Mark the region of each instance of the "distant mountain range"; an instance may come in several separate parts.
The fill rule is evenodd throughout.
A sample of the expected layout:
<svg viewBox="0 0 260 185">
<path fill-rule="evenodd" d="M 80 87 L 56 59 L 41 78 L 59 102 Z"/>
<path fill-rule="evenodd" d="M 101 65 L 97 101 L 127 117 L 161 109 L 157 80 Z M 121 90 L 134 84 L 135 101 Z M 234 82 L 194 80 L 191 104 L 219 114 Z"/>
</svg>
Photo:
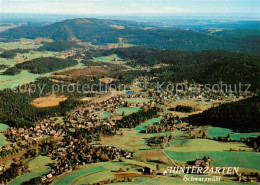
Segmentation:
<svg viewBox="0 0 260 185">
<path fill-rule="evenodd" d="M 158 27 L 149 27 L 146 25 L 132 21 L 119 21 L 104 19 L 97 19 L 93 18 L 85 19 L 71 19 L 44 26 L 24 26 L 8 30 L 4 32 L 0 33 L 0 37 L 8 39 L 30 38 L 33 39 L 39 37 L 51 38 L 55 40 L 68 40 L 77 39 L 95 44 L 117 43 L 119 38 L 123 38 L 123 42 L 163 49 L 174 49 L 194 51 L 212 49 L 218 49 L 259 55 L 260 47 L 260 37 L 257 29 L 248 29 L 248 35 L 246 29 L 225 31 L 217 30 L 219 32 L 201 31 L 197 31 L 185 29 L 173 29 Z"/>
</svg>

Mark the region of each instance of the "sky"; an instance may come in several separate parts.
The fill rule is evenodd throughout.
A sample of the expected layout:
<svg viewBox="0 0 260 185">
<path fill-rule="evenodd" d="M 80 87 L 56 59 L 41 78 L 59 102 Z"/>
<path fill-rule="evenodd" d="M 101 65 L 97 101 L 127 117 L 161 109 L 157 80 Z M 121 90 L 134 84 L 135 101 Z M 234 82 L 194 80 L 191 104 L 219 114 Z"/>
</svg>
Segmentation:
<svg viewBox="0 0 260 185">
<path fill-rule="evenodd" d="M 55 14 L 141 14 L 158 13 L 162 14 L 177 13 L 260 13 L 260 0 L 0 0 L 1 13 L 20 13 Z"/>
</svg>

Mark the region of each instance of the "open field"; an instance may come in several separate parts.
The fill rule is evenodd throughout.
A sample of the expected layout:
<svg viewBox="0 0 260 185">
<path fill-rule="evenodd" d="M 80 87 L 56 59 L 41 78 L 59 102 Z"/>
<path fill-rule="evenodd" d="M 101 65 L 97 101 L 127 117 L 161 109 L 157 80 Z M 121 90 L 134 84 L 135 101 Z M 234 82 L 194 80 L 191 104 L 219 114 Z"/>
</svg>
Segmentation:
<svg viewBox="0 0 260 185">
<path fill-rule="evenodd" d="M 210 127 L 209 129 L 208 136 L 212 138 L 213 140 L 214 138 L 217 139 L 219 137 L 226 137 L 228 133 L 229 134 L 233 133 L 234 132 L 230 129 L 218 127 Z"/>
<path fill-rule="evenodd" d="M 4 42 L 0 42 L 0 48 L 4 48 L 9 50 L 10 49 L 36 49 L 40 47 L 41 46 L 43 45 L 39 44 L 33 44 L 22 42 L 7 42 L 9 43 Z"/>
<path fill-rule="evenodd" d="M 2 146 L 6 144 L 6 141 L 3 135 L 1 133 L 0 136 L 0 146 Z"/>
<path fill-rule="evenodd" d="M 94 61 L 99 61 L 111 63 L 116 64 L 124 64 L 125 62 L 119 57 L 115 54 L 113 54 L 108 56 L 94 57 Z"/>
<path fill-rule="evenodd" d="M 100 78 L 99 81 L 105 83 L 110 83 L 114 81 L 116 79 L 112 78 Z"/>
<path fill-rule="evenodd" d="M 20 184 L 19 185 L 26 181 L 28 181 L 33 178 L 41 176 L 48 172 L 48 171 L 44 172 L 35 172 L 27 173 L 23 175 L 18 177 L 9 183 L 9 185 L 16 185 Z"/>
<path fill-rule="evenodd" d="M 178 100 L 167 103 L 165 103 L 164 107 L 167 107 L 166 112 L 170 112 L 174 114 L 176 116 L 182 117 L 186 117 L 193 114 L 197 114 L 203 112 L 203 111 L 208 109 L 211 108 L 212 104 L 212 102 L 205 102 L 197 101 L 197 99 L 191 99 L 189 100 Z M 188 106 L 192 107 L 196 109 L 196 111 L 189 113 L 173 111 L 168 110 L 168 109 L 173 108 L 175 108 L 177 105 Z"/>
<path fill-rule="evenodd" d="M 209 129 L 208 136 L 212 138 L 213 139 L 218 139 L 218 137 L 226 137 L 229 133 L 231 138 L 231 139 L 235 141 L 240 141 L 242 137 L 243 138 L 252 137 L 256 137 L 260 136 L 260 133 L 232 133 L 234 132 L 230 129 L 218 127 L 210 127 Z"/>
<path fill-rule="evenodd" d="M 5 81 L 0 81 L 0 90 L 2 90 L 6 88 L 15 88 L 20 85 L 22 85 L 26 83 L 34 82 L 37 78 L 43 77 L 47 77 L 51 75 L 50 73 L 44 74 L 38 75 L 40 74 L 34 74 L 30 73 L 27 71 L 23 71 L 19 74 L 14 76 L 0 75 L 0 79 Z"/>
<path fill-rule="evenodd" d="M 241 139 L 241 138 L 256 137 L 260 136 L 260 133 L 234 133 L 230 135 L 231 139 L 236 141 L 240 141 Z"/>
<path fill-rule="evenodd" d="M 5 131 L 9 128 L 9 126 L 5 124 L 0 123 L 0 132 Z M 2 145 L 7 144 L 7 141 L 6 141 L 4 136 L 1 134 L 0 135 L 0 146 L 4 146 Z"/>
<path fill-rule="evenodd" d="M 24 174 L 18 177 L 9 183 L 9 185 L 14 185 L 21 184 L 26 181 L 30 180 L 32 178 L 38 177 L 47 173 L 50 172 L 50 167 L 46 166 L 48 164 L 53 162 L 49 157 L 43 156 L 39 156 L 28 162 L 29 169 L 30 167 L 32 172 Z"/>
<path fill-rule="evenodd" d="M 52 163 L 53 163 L 53 159 L 52 161 L 49 157 L 43 156 L 39 156 L 35 158 L 28 162 L 29 169 L 30 167 L 32 171 L 44 171 L 50 169 L 47 165 L 46 167 L 47 164 Z"/>
<path fill-rule="evenodd" d="M 97 173 L 92 173 L 82 176 L 84 177 L 79 177 L 79 178 L 74 180 L 72 183 L 72 185 L 77 184 L 79 184 L 94 183 L 98 181 L 113 180 L 115 177 L 113 173 L 109 170 L 104 170 L 106 171 L 95 172 Z"/>
<path fill-rule="evenodd" d="M 220 151 L 206 151 L 186 152 L 176 152 L 168 150 L 165 150 L 165 153 L 174 160 L 181 161 L 194 161 L 195 159 L 202 158 L 205 156 L 209 156 L 212 157 L 213 161 L 213 165 L 219 167 L 227 167 L 225 166 L 234 167 L 248 168 L 253 169 L 260 170 L 260 165 L 256 165 L 260 163 L 259 153 L 251 152 L 240 152 Z"/>
<path fill-rule="evenodd" d="M 137 163 L 142 163 L 142 165 L 149 165 L 148 161 L 160 161 L 164 163 L 165 164 L 172 165 L 171 161 L 164 155 L 163 150 L 158 147 L 151 147 L 147 145 L 147 140 L 152 137 L 169 134 L 170 133 L 157 133 L 149 134 L 139 133 L 141 128 L 141 131 L 144 127 L 145 129 L 145 125 L 140 127 L 140 129 L 136 128 L 139 130 L 133 129 L 122 129 L 122 133 L 123 135 L 107 136 L 102 136 L 101 139 L 101 143 L 105 145 L 109 145 L 124 149 L 131 150 L 129 151 L 134 151 L 134 158 L 139 161 L 134 161 Z M 148 121 L 147 124 L 152 124 L 157 122 L 161 120 L 159 118 L 155 118 Z M 146 163 L 142 162 L 140 161 L 147 161 Z"/>
<path fill-rule="evenodd" d="M 103 119 L 111 117 L 111 114 L 107 112 L 104 112 L 98 116 L 100 117 L 98 118 Z"/>
<path fill-rule="evenodd" d="M 111 62 L 115 62 L 117 60 L 121 60 L 121 58 L 120 58 L 115 54 L 113 54 L 108 56 L 94 57 L 95 62 L 96 61 Z"/>
<path fill-rule="evenodd" d="M 81 69 L 73 69 L 68 71 L 57 73 L 60 75 L 65 75 L 73 78 L 74 77 L 78 77 L 83 76 L 87 77 L 94 76 L 101 76 L 108 75 L 110 71 L 109 68 L 102 66 L 95 66 L 97 67 L 93 67 Z"/>
<path fill-rule="evenodd" d="M 125 27 L 124 26 L 116 25 L 110 25 L 110 27 L 118 29 L 125 29 Z"/>
<path fill-rule="evenodd" d="M 8 125 L 1 123 L 0 124 L 0 133 L 1 131 L 5 131 L 10 127 Z"/>
<path fill-rule="evenodd" d="M 135 130 L 140 131 L 145 130 L 148 125 L 152 126 L 156 123 L 160 122 L 162 119 L 163 118 L 154 118 L 149 120 L 148 120 L 144 123 L 136 127 Z"/>
<path fill-rule="evenodd" d="M 74 180 L 75 180 L 81 176 L 98 172 L 101 172 L 105 170 L 106 169 L 102 166 L 98 166 L 100 167 L 90 168 L 84 169 L 84 168 L 77 170 L 62 176 L 62 177 L 57 179 L 53 184 L 54 185 L 58 185 L 60 184 L 65 185 L 69 184 L 68 185 L 72 184 Z"/>
<path fill-rule="evenodd" d="M 129 103 L 142 103 L 151 101 L 153 99 L 139 98 L 127 98 L 129 99 L 124 99 Z"/>
<path fill-rule="evenodd" d="M 103 162 L 101 163 L 95 163 L 83 166 L 76 170 L 58 177 L 53 183 L 53 185 L 61 185 L 59 184 L 65 185 L 78 184 L 82 184 L 95 183 L 104 180 L 114 179 L 114 176 L 112 172 L 118 171 L 121 167 L 124 171 L 126 168 L 130 168 L 131 171 L 136 171 L 136 168 L 133 167 L 125 162 Z"/>
<path fill-rule="evenodd" d="M 84 98 L 83 98 L 80 100 L 84 102 L 92 100 L 94 98 L 90 97 L 86 97 Z"/>
<path fill-rule="evenodd" d="M 138 136 L 137 135 L 138 132 L 134 130 L 130 129 L 124 129 L 122 130 L 123 136 L 119 135 L 117 135 L 109 137 L 102 136 L 101 141 L 101 143 L 105 145 L 109 145 L 124 149 L 126 149 L 132 151 L 140 149 L 147 149 L 151 148 L 147 146 L 145 142 L 145 137 L 144 135 Z"/>
<path fill-rule="evenodd" d="M 119 115 L 122 115 L 124 111 L 125 115 L 130 115 L 130 114 L 138 112 L 138 111 L 142 109 L 139 107 L 127 107 L 123 108 L 119 108 L 116 113 Z"/>
<path fill-rule="evenodd" d="M 95 57 L 93 58 L 97 61 L 109 61 L 109 59 L 104 57 Z"/>
<path fill-rule="evenodd" d="M 58 52 L 42 51 L 43 52 L 37 51 L 29 51 L 31 52 L 20 54 L 18 52 L 17 56 L 12 59 L 0 58 L 0 64 L 9 65 L 7 66 L 12 67 L 16 64 L 33 59 L 37 58 L 46 57 L 51 57 L 55 56 L 59 54 Z"/>
<path fill-rule="evenodd" d="M 4 75 L 0 74 L 0 90 L 2 90 L 6 88 L 15 88 L 20 85 L 27 83 L 34 82 L 37 78 L 48 77 L 52 75 L 52 73 L 40 74 L 34 74 L 29 72 L 25 70 L 24 70 L 19 74 L 14 76 Z M 79 63 L 79 65 L 62 70 L 60 71 L 73 70 L 80 69 L 84 67 L 82 63 Z M 55 73 L 54 71 L 53 73 Z"/>
<path fill-rule="evenodd" d="M 1 79 L 0 77 L 0 83 L 9 82 L 7 81 L 12 81 L 24 78 L 30 77 L 36 75 L 27 71 L 22 71 L 21 73 L 13 76 L 5 75 L 0 75 Z"/>
<path fill-rule="evenodd" d="M 66 101 L 67 99 L 66 97 L 62 96 L 51 95 L 47 97 L 41 97 L 33 100 L 33 101 L 34 102 L 30 103 L 36 107 L 40 108 L 51 107 L 57 106 L 62 102 Z"/>
<path fill-rule="evenodd" d="M 17 56 L 13 59 L 17 62 L 15 63 L 19 63 L 30 60 L 37 58 L 46 57 L 52 57 L 57 56 L 57 58 L 59 54 L 58 52 L 44 51 L 30 51 L 29 53 L 17 54 Z"/>
<path fill-rule="evenodd" d="M 220 142 L 212 140 L 204 139 L 183 139 L 175 140 L 177 139 L 172 139 L 170 142 L 172 146 L 168 148 L 167 149 L 167 150 L 171 150 L 177 152 L 185 152 L 204 151 L 229 151 L 230 149 L 230 148 L 238 150 L 241 149 L 250 149 L 248 146 L 242 143 L 236 143 L 224 142 Z"/>
<path fill-rule="evenodd" d="M 12 76 L 0 74 L 0 90 L 2 90 L 6 88 L 14 88 L 18 86 L 23 84 L 32 82 L 36 80 L 37 78 L 41 77 L 45 77 L 50 76 L 50 73 L 46 74 L 40 74 L 42 75 L 36 74 L 34 74 L 27 71 L 22 71 L 20 74 Z M 22 62 L 30 60 L 36 58 L 45 57 L 54 56 L 58 54 L 57 52 L 43 52 L 33 51 L 31 52 L 22 54 L 18 54 L 14 59 L 10 59 L 0 58 L 0 65 L 6 65 L 10 67 L 12 67 L 17 64 Z M 6 69 L 2 70 L 0 72 L 4 72 Z"/>
</svg>

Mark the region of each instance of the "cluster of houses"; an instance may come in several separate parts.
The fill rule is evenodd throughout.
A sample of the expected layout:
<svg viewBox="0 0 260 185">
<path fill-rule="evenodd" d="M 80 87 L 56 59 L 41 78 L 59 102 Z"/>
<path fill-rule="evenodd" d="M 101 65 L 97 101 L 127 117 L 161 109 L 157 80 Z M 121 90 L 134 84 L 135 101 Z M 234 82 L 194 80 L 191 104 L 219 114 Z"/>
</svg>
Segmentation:
<svg viewBox="0 0 260 185">
<path fill-rule="evenodd" d="M 48 156 L 57 162 L 56 164 L 52 166 L 52 171 L 48 174 L 43 176 L 42 179 L 43 182 L 47 182 L 51 181 L 53 176 L 62 174 L 70 170 L 73 170 L 77 168 L 81 165 L 84 165 L 88 163 L 93 163 L 112 160 L 129 159 L 133 158 L 133 153 L 126 150 L 119 149 L 115 147 L 110 146 L 94 145 L 88 145 L 86 141 L 85 142 L 77 139 L 72 140 L 69 145 L 64 148 L 60 148 L 62 147 L 52 150 L 50 150 L 47 155 Z"/>
<path fill-rule="evenodd" d="M 198 101 L 211 102 L 220 101 L 225 99 L 227 100 L 231 100 L 237 98 L 238 94 L 223 91 L 219 90 L 209 90 L 200 86 L 199 84 L 190 87 L 188 83 L 184 83 L 176 85 L 177 84 L 172 84 L 168 86 L 166 85 L 158 86 L 158 84 L 151 81 L 155 79 L 152 77 L 140 77 L 133 82 L 133 85 L 143 89 L 145 90 L 149 89 L 153 89 L 156 90 L 152 93 L 150 93 L 150 96 L 154 98 L 158 98 L 166 103 L 171 103 L 172 101 L 181 100 L 186 100 L 195 99 Z M 241 92 L 239 94 L 240 97 L 251 97 L 252 95 L 251 93 Z"/>
<path fill-rule="evenodd" d="M 68 117 L 68 122 L 73 123 L 78 123 L 80 122 L 82 127 L 93 127 L 102 123 L 104 125 L 115 126 L 116 124 L 116 120 L 110 119 L 111 120 L 105 119 L 102 120 L 100 115 L 104 114 L 105 113 L 108 115 L 107 118 L 111 116 L 114 117 L 118 116 L 117 112 L 119 108 L 124 107 L 140 107 L 145 109 L 146 108 L 154 107 L 156 103 L 155 101 L 147 102 L 133 102 L 129 103 L 124 99 L 127 98 L 143 98 L 143 96 L 141 95 L 118 95 L 118 96 L 96 103 L 91 103 L 80 108 L 76 110 L 73 114 Z M 121 116 L 123 115 L 118 115 Z"/>
</svg>

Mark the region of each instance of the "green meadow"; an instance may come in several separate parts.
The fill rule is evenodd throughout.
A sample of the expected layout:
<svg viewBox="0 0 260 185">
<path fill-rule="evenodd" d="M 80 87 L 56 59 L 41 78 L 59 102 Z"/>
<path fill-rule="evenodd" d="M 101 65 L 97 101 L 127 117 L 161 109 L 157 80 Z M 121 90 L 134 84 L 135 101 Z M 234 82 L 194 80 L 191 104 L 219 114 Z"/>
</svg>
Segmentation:
<svg viewBox="0 0 260 185">
<path fill-rule="evenodd" d="M 153 125 L 156 123 L 160 122 L 162 119 L 163 118 L 155 118 L 148 120 L 144 123 L 140 125 L 139 125 L 134 129 L 138 131 L 145 130 L 148 125 L 152 126 Z"/>
<path fill-rule="evenodd" d="M 6 140 L 4 138 L 2 134 L 0 134 L 0 146 L 2 146 L 6 144 Z"/>
<path fill-rule="evenodd" d="M 124 111 L 125 115 L 130 115 L 130 114 L 138 112 L 138 111 L 142 109 L 139 107 L 125 107 L 123 108 L 119 108 L 116 113 L 121 116 L 123 113 Z"/>
<path fill-rule="evenodd" d="M 110 171 L 117 171 L 121 168 L 126 171 L 126 168 L 130 168 L 131 171 L 136 171 L 136 169 L 130 165 L 124 162 L 102 162 L 100 163 L 95 163 L 83 166 L 76 170 L 58 177 L 53 183 L 53 185 L 66 185 L 81 184 L 96 183 L 100 181 L 112 179 L 114 179 L 113 173 Z"/>
<path fill-rule="evenodd" d="M 65 175 L 60 178 L 59 178 L 52 184 L 55 185 L 68 185 L 72 184 L 73 181 L 83 175 L 85 175 L 98 172 L 104 171 L 106 169 L 102 166 L 101 166 L 94 168 L 90 168 L 79 170 L 74 171 Z"/>
<path fill-rule="evenodd" d="M 235 141 L 239 141 L 242 139 L 240 138 L 256 137 L 260 136 L 260 133 L 232 133 L 234 132 L 230 129 L 218 127 L 210 127 L 208 134 L 208 136 L 212 138 L 213 139 L 218 139 L 218 137 L 226 137 L 229 133 L 231 138 L 231 139 Z"/>
<path fill-rule="evenodd" d="M 1 123 L 0 124 L 0 133 L 1 131 L 5 131 L 10 127 L 8 125 Z"/>
<path fill-rule="evenodd" d="M 98 61 L 111 62 L 115 62 L 115 60 L 121 60 L 121 58 L 120 58 L 115 54 L 111 54 L 113 55 L 106 56 L 94 57 L 94 60 Z"/>
<path fill-rule="evenodd" d="M 252 137 L 256 138 L 256 137 L 260 136 L 260 133 L 233 133 L 235 134 L 231 134 L 230 136 L 232 140 L 239 141 L 242 139 L 240 138 L 245 138 Z"/>
<path fill-rule="evenodd" d="M 0 124 L 0 133 L 1 131 L 5 131 L 10 127 L 8 125 L 1 123 Z M 8 142 L 4 139 L 4 137 L 1 133 L 0 135 L 0 146 L 2 146 Z"/>
<path fill-rule="evenodd" d="M 7 42 L 9 43 L 4 42 L 0 42 L 0 46 L 1 48 L 10 49 L 8 50 L 13 49 L 36 49 L 40 47 L 41 46 L 43 45 L 37 44 L 25 44 L 18 42 Z"/>
<path fill-rule="evenodd" d="M 105 170 L 107 171 L 103 171 L 90 174 L 84 175 L 84 176 L 79 178 L 75 180 L 74 181 L 72 184 L 80 184 L 93 183 L 97 182 L 97 180 L 98 178 L 98 181 L 111 180 L 113 180 L 115 178 L 113 174 L 110 170 Z"/>
<path fill-rule="evenodd" d="M 149 102 L 153 99 L 139 98 L 130 98 L 128 99 L 124 99 L 129 103 L 140 103 Z"/>
<path fill-rule="evenodd" d="M 172 146 L 168 149 L 176 152 L 185 152 L 204 151 L 226 151 L 230 150 L 230 148 L 238 150 L 240 149 L 242 149 L 240 150 L 249 148 L 248 146 L 242 143 L 236 143 L 224 142 L 220 142 L 212 140 L 204 139 L 172 139 L 170 142 Z"/>
<path fill-rule="evenodd" d="M 108 118 L 112 115 L 111 114 L 107 112 L 104 112 L 98 116 L 100 117 L 98 118 L 103 119 Z"/>
<path fill-rule="evenodd" d="M 30 179 L 38 177 L 43 175 L 48 172 L 30 172 L 32 173 L 28 173 L 21 175 L 23 176 L 18 177 L 14 180 L 9 183 L 9 185 L 19 185 L 26 181 L 29 181 Z"/>
<path fill-rule="evenodd" d="M 108 61 L 110 60 L 104 57 L 94 57 L 94 60 L 99 61 Z"/>
<path fill-rule="evenodd" d="M 208 134 L 208 136 L 212 138 L 213 139 L 217 139 L 219 137 L 226 137 L 228 133 L 229 134 L 233 133 L 234 132 L 230 129 L 218 127 L 210 127 Z"/>
<path fill-rule="evenodd" d="M 39 156 L 33 159 L 28 162 L 28 165 L 32 172 L 24 174 L 18 177 L 9 183 L 9 185 L 14 185 L 21 184 L 26 181 L 28 181 L 33 178 L 41 176 L 49 172 L 50 172 L 50 167 L 46 165 L 52 163 L 53 163 L 53 159 L 52 161 L 49 157 L 43 156 Z"/>
<path fill-rule="evenodd" d="M 231 167 L 235 167 L 248 168 L 253 169 L 260 170 L 260 158 L 259 153 L 253 152 L 240 152 L 220 151 L 206 151 L 186 152 L 179 152 L 171 151 L 167 149 L 166 151 L 165 149 L 165 153 L 174 160 L 179 161 L 184 161 L 182 162 L 189 161 L 194 161 L 195 159 L 202 158 L 205 156 L 209 156 L 212 157 L 213 161 L 213 165 L 219 167 L 227 167 L 227 166 Z M 197 146 L 198 148 L 201 146 Z"/>
<path fill-rule="evenodd" d="M 20 85 L 22 85 L 26 83 L 34 82 L 37 78 L 43 77 L 47 77 L 51 75 L 50 73 L 44 74 L 33 74 L 27 71 L 23 71 L 19 74 L 14 76 L 2 75 L 0 75 L 0 80 L 1 78 L 0 85 L 0 90 L 2 90 L 6 88 L 15 88 Z"/>
</svg>

